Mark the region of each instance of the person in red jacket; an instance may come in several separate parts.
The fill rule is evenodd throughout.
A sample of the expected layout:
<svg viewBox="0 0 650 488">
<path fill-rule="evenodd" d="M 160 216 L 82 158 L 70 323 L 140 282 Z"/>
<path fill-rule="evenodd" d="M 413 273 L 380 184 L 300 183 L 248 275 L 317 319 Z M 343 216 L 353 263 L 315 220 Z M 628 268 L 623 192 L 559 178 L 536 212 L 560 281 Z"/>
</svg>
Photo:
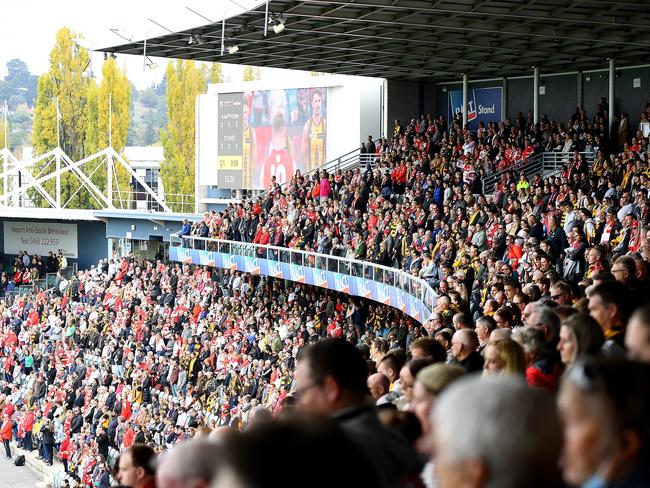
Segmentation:
<svg viewBox="0 0 650 488">
<path fill-rule="evenodd" d="M 32 434 L 35 418 L 33 410 L 34 406 L 28 408 L 26 407 L 20 422 L 20 430 L 22 430 L 24 434 L 23 441 L 23 446 L 25 450 L 29 451 L 33 451 L 33 443 Z"/>
<path fill-rule="evenodd" d="M 64 469 L 67 474 L 68 471 L 68 460 L 71 456 L 74 450 L 74 447 L 68 434 L 64 439 L 61 443 L 58 450 L 59 452 L 59 457 L 64 465 Z"/>
<path fill-rule="evenodd" d="M 5 415 L 2 425 L 0 427 L 0 437 L 3 442 L 7 459 L 11 459 L 11 451 L 10 442 L 12 438 L 12 429 L 13 425 L 12 423 L 12 419 L 10 415 Z"/>
<path fill-rule="evenodd" d="M 130 447 L 134 444 L 136 434 L 130 422 L 129 423 L 128 421 L 126 430 L 124 434 L 123 441 L 123 448 L 126 449 Z"/>
</svg>

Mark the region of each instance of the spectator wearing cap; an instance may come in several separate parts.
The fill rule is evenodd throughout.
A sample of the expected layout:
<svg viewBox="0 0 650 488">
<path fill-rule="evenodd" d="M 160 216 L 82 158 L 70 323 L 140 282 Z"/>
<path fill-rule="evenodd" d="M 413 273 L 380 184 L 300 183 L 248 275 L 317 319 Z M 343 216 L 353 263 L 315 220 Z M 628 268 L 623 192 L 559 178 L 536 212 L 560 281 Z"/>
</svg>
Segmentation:
<svg viewBox="0 0 650 488">
<path fill-rule="evenodd" d="M 431 411 L 436 399 L 448 385 L 462 376 L 465 372 L 464 368 L 454 365 L 437 363 L 424 367 L 417 375 L 414 383 L 413 392 L 413 400 L 411 405 L 411 409 L 415 414 L 420 422 L 422 430 L 422 436 L 417 445 L 419 451 L 426 454 L 430 452 L 430 442 L 431 426 L 430 419 Z"/>
</svg>

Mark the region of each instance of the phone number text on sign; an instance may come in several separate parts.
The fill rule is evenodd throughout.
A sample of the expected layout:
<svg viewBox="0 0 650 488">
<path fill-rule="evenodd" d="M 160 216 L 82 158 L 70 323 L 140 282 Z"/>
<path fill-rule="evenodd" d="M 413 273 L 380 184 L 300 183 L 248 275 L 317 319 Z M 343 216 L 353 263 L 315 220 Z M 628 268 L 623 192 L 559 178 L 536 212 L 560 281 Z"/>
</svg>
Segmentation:
<svg viewBox="0 0 650 488">
<path fill-rule="evenodd" d="M 20 237 L 21 245 L 28 246 L 50 246 L 57 247 L 57 251 L 60 244 L 60 240 L 56 238 L 36 237 Z"/>
</svg>

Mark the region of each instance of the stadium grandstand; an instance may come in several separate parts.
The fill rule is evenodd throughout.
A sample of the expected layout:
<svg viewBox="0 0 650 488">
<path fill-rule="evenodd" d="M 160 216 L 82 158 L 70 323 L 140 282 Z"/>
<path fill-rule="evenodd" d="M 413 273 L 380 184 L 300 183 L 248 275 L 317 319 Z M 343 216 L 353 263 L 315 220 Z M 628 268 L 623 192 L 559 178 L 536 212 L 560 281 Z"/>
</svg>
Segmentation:
<svg viewBox="0 0 650 488">
<path fill-rule="evenodd" d="M 241 14 L 199 28 L 103 49 L 109 53 L 229 62 L 383 78 L 378 130 L 350 155 L 331 154 L 332 140 L 365 129 L 365 121 L 337 119 L 334 85 L 304 88 L 308 107 L 293 138 L 269 136 L 269 153 L 277 162 L 290 153 L 294 169 L 284 179 L 272 171 L 258 182 L 253 150 L 214 155 L 221 168 L 246 194 L 211 207 L 219 185 L 198 181 L 194 213 L 172 213 L 159 193 L 148 194 L 156 208 L 117 210 L 111 201 L 99 211 L 69 210 L 78 232 L 50 213 L 46 224 L 19 226 L 19 220 L 39 218 L 29 209 L 3 210 L 5 255 L 12 257 L 1 276 L 0 433 L 7 458 L 22 455 L 55 486 L 282 486 L 483 487 L 650 487 L 650 138 L 650 67 L 642 65 L 650 46 L 643 34 L 649 15 L 643 4 L 612 1 L 385 1 L 273 0 Z M 241 141 L 259 142 L 248 127 L 285 128 L 285 119 L 255 112 L 257 98 L 232 90 L 215 94 L 231 121 L 242 115 Z M 62 251 L 40 256 L 12 234 L 52 234 L 76 251 L 74 263 Z M 290 107 L 290 102 L 268 94 L 271 106 Z M 137 239 L 140 253 L 125 245 Z M 339 470 L 318 465 L 334 460 Z"/>
</svg>

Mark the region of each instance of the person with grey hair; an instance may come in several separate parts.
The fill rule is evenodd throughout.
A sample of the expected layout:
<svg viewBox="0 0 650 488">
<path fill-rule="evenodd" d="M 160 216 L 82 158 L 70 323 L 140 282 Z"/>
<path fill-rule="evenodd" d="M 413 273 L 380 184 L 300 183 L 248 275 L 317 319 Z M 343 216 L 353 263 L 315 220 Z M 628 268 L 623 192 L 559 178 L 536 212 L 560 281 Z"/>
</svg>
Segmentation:
<svg viewBox="0 0 650 488">
<path fill-rule="evenodd" d="M 432 414 L 433 432 L 433 443 L 439 488 L 467 487 L 472 488 L 545 488 L 562 486 L 558 463 L 562 440 L 559 420 L 553 398 L 545 392 L 528 388 L 524 382 L 513 377 L 501 376 L 482 378 L 477 376 L 458 380 L 443 392 L 437 401 Z"/>
<path fill-rule="evenodd" d="M 221 454 L 221 447 L 217 442 L 203 438 L 196 438 L 174 446 L 171 450 L 164 452 L 160 458 L 156 475 L 156 487 L 161 488 L 206 488 L 210 486 L 213 479 L 217 475 L 218 460 Z"/>
<path fill-rule="evenodd" d="M 559 317 L 551 307 L 541 305 L 537 305 L 533 310 L 527 321 L 527 325 L 540 330 L 543 334 L 546 341 L 554 348 L 557 346 L 561 322 Z"/>
<path fill-rule="evenodd" d="M 477 351 L 479 347 L 479 341 L 476 332 L 471 329 L 462 329 L 455 332 L 452 338 L 451 354 L 452 358 L 449 364 L 454 364 L 462 366 L 469 373 L 483 370 L 483 357 Z"/>
</svg>

